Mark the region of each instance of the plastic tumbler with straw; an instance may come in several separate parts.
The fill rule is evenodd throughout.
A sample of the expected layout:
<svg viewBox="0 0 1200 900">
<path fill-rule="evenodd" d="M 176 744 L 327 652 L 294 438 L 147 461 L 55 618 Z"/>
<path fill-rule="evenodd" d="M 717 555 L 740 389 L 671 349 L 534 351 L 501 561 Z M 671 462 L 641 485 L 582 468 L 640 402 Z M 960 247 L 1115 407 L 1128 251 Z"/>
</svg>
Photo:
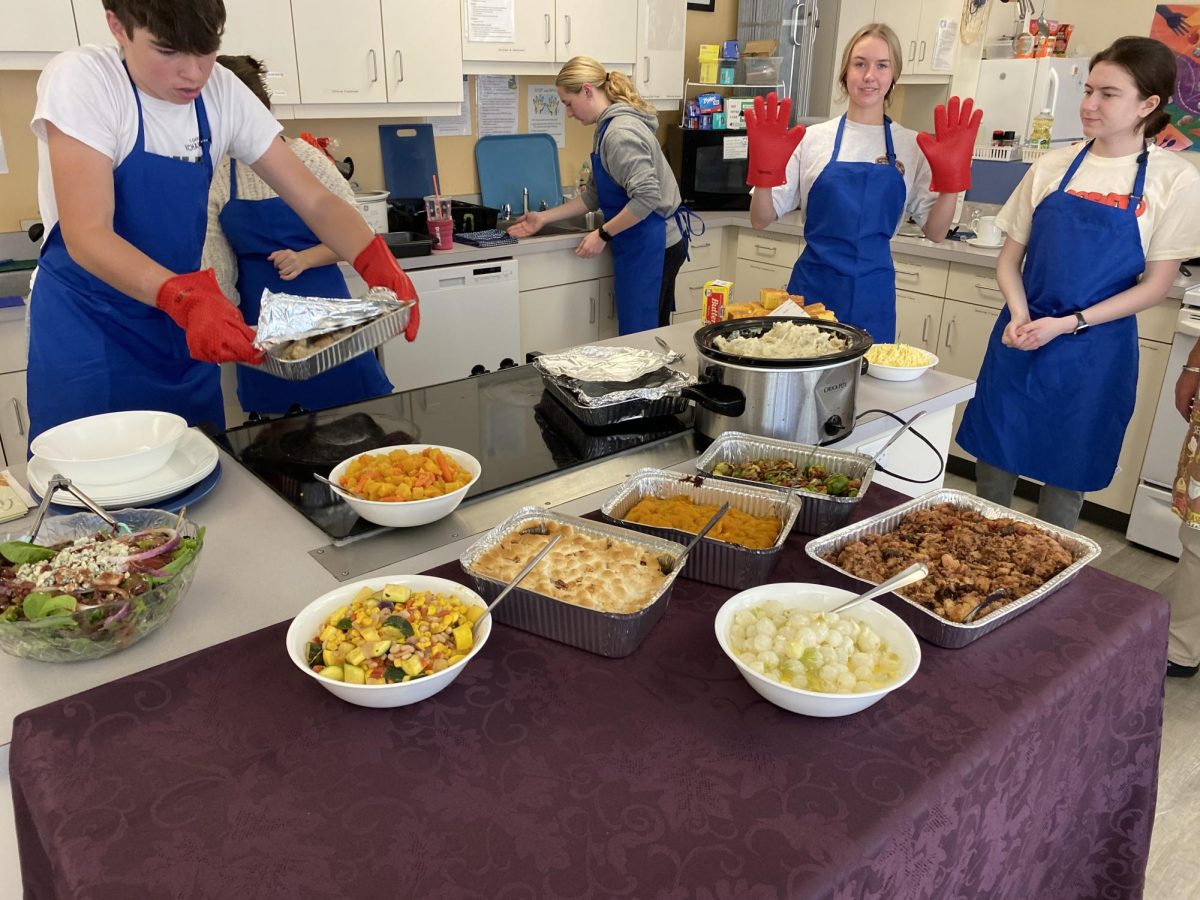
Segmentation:
<svg viewBox="0 0 1200 900">
<path fill-rule="evenodd" d="M 453 248 L 453 235 L 452 202 L 450 198 L 443 198 L 440 193 L 437 176 L 433 175 L 434 194 L 425 196 L 424 200 L 427 217 L 427 228 L 434 241 L 433 250 L 449 250 Z"/>
</svg>

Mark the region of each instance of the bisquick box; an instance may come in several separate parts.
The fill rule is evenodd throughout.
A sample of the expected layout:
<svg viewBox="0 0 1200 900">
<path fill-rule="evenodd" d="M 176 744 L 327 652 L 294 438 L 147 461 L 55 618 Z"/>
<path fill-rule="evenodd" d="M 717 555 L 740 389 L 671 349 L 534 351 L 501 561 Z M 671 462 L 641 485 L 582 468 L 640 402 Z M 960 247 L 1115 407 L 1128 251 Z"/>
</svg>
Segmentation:
<svg viewBox="0 0 1200 900">
<path fill-rule="evenodd" d="M 731 295 L 733 283 L 729 281 L 714 279 L 706 282 L 703 289 L 703 300 L 704 322 L 709 323 L 725 321 L 725 308 L 729 301 Z"/>
</svg>

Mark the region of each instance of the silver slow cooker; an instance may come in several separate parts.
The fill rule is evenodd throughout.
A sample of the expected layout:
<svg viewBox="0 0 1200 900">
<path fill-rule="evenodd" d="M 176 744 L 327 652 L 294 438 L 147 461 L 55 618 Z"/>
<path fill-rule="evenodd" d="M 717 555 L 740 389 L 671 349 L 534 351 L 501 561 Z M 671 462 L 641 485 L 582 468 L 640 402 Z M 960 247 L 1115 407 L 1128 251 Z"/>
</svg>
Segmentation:
<svg viewBox="0 0 1200 900">
<path fill-rule="evenodd" d="M 696 402 L 695 430 L 711 439 L 729 430 L 811 444 L 831 444 L 848 436 L 854 428 L 856 394 L 860 376 L 866 369 L 865 353 L 873 345 L 869 333 L 846 324 L 804 318 L 783 316 L 737 319 L 707 325 L 695 332 L 694 341 L 700 356 L 700 391 L 722 402 Z M 758 337 L 782 321 L 814 325 L 847 341 L 846 349 L 814 358 L 794 359 L 749 357 L 716 348 L 717 337 Z"/>
</svg>

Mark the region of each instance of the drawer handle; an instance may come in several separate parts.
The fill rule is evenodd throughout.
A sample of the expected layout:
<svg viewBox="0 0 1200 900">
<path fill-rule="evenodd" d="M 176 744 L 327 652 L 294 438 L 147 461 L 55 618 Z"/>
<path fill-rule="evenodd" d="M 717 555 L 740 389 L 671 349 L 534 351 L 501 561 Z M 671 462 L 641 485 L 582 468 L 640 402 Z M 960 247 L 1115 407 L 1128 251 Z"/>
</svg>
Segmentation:
<svg viewBox="0 0 1200 900">
<path fill-rule="evenodd" d="M 922 333 L 922 343 L 928 343 L 928 336 L 932 318 L 930 314 L 927 314 L 924 318 Z"/>
<path fill-rule="evenodd" d="M 956 321 L 953 317 L 948 324 L 946 336 L 946 349 L 952 349 L 953 343 L 952 345 L 953 328 L 956 322 Z"/>
<path fill-rule="evenodd" d="M 778 251 L 778 247 L 756 243 L 754 246 L 759 255 L 774 257 Z"/>
<path fill-rule="evenodd" d="M 696 250 L 706 249 L 711 246 L 711 242 L 702 243 L 696 242 L 691 242 L 691 249 Z"/>
<path fill-rule="evenodd" d="M 918 271 L 913 271 L 897 268 L 895 270 L 897 275 L 902 275 L 906 277 L 919 280 L 922 274 Z"/>
<path fill-rule="evenodd" d="M 1002 295 L 1002 293 L 998 287 L 994 287 L 990 285 L 979 283 L 975 283 L 974 287 L 982 291 L 989 291 L 994 293 L 998 293 Z"/>
<path fill-rule="evenodd" d="M 11 399 L 17 426 L 19 436 L 26 436 L 26 428 L 24 422 L 20 405 L 16 397 Z"/>
<path fill-rule="evenodd" d="M 378 81 L 377 63 L 375 51 L 373 48 L 369 50 L 369 54 L 372 72 L 371 81 L 373 83 Z"/>
</svg>

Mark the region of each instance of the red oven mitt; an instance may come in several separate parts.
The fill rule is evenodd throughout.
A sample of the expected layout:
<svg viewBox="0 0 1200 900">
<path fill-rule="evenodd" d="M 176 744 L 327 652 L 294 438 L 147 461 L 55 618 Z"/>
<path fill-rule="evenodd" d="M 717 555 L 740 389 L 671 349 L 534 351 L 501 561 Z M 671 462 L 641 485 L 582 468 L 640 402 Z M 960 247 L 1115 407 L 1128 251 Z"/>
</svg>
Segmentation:
<svg viewBox="0 0 1200 900">
<path fill-rule="evenodd" d="M 405 334 L 406 340 L 413 341 L 418 333 L 420 318 L 417 293 L 410 279 L 397 263 L 382 236 L 376 235 L 354 260 L 353 267 L 370 287 L 384 287 L 392 290 L 400 300 L 411 300 L 413 304 Z"/>
<path fill-rule="evenodd" d="M 748 169 L 746 184 L 756 187 L 769 188 L 786 184 L 786 165 L 805 134 L 806 128 L 800 124 L 788 130 L 791 108 L 790 97 L 779 102 L 776 93 L 771 91 L 764 102 L 762 97 L 755 98 L 753 111 L 747 109 L 744 114 L 748 143 Z"/>
<path fill-rule="evenodd" d="M 930 190 L 939 193 L 960 193 L 971 187 L 971 161 L 977 133 L 983 115 L 982 110 L 973 109 L 973 100 L 968 98 L 960 104 L 959 96 L 950 97 L 948 105 L 937 105 L 934 114 L 934 135 L 924 132 L 918 133 L 917 142 L 928 161 L 932 172 Z"/>
<path fill-rule="evenodd" d="M 240 312 L 222 292 L 212 269 L 174 276 L 166 280 L 157 292 L 156 305 L 167 314 L 184 330 L 190 355 L 196 360 L 214 363 L 231 362 L 262 363 L 263 353 L 252 345 L 256 333 L 246 325 Z"/>
</svg>

